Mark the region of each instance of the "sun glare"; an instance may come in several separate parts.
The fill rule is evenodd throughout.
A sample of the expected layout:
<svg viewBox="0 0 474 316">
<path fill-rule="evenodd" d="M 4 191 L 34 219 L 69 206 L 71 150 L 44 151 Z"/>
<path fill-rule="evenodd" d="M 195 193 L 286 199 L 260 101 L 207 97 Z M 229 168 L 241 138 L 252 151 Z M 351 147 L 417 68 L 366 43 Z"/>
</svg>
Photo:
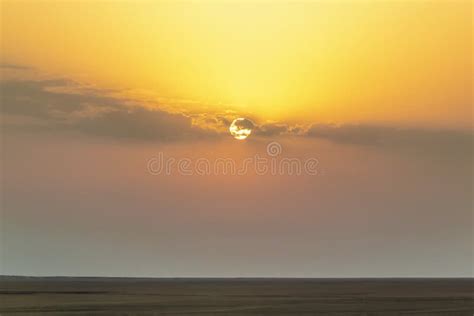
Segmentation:
<svg viewBox="0 0 474 316">
<path fill-rule="evenodd" d="M 229 130 L 231 134 L 235 139 L 240 140 L 245 140 L 252 132 L 252 130 L 254 126 L 253 122 L 245 118 L 236 118 L 231 124 L 229 128 Z"/>
</svg>

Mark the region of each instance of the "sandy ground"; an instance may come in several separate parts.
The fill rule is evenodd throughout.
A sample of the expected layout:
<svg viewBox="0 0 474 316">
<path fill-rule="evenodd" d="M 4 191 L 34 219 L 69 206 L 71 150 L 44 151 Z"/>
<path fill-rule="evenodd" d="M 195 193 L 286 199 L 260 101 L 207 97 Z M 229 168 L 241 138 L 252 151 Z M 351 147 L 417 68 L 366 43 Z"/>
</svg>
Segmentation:
<svg viewBox="0 0 474 316">
<path fill-rule="evenodd" d="M 474 279 L 155 279 L 133 278 L 36 278 L 0 277 L 0 315 L 254 315 L 462 315 L 474 315 Z"/>
</svg>

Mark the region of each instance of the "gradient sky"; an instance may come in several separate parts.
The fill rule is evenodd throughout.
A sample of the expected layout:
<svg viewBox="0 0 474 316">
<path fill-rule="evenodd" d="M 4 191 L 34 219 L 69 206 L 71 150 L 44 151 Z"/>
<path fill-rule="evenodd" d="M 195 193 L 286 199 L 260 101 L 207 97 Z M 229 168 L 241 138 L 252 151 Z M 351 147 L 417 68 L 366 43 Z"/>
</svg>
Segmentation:
<svg viewBox="0 0 474 316">
<path fill-rule="evenodd" d="M 0 274 L 30 275 L 117 276 L 252 276 L 344 277 L 381 276 L 471 276 L 473 272 L 472 161 L 472 3 L 468 1 L 222 1 L 99 2 L 99 1 L 1 1 L 1 189 Z M 265 146 L 276 141 L 283 149 L 278 158 L 318 159 L 317 175 L 259 175 L 251 171 L 241 175 L 150 175 L 146 162 L 162 153 L 166 157 L 200 159 L 232 158 L 237 164 L 257 154 L 269 158 Z M 236 117 L 249 117 L 256 126 L 246 141 L 233 140 L 226 129 Z"/>
</svg>

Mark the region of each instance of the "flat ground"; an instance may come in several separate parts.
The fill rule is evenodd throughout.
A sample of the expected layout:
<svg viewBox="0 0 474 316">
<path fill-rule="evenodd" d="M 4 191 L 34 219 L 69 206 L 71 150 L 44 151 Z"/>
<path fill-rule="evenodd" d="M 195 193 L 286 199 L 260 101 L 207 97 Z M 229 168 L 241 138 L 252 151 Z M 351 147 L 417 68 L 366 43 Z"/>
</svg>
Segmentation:
<svg viewBox="0 0 474 316">
<path fill-rule="evenodd" d="M 412 315 L 474 315 L 474 279 L 220 279 L 154 279 L 132 278 L 41 278 L 0 277 L 0 315 L 233 315 Z"/>
</svg>

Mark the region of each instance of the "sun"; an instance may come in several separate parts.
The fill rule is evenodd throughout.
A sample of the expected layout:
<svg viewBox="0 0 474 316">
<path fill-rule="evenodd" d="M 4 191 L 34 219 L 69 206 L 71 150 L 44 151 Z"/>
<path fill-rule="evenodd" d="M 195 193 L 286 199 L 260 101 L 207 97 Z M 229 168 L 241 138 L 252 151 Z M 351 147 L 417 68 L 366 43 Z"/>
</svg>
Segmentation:
<svg viewBox="0 0 474 316">
<path fill-rule="evenodd" d="M 235 139 L 240 140 L 244 140 L 252 133 L 252 129 L 253 129 L 255 125 L 254 126 L 253 122 L 248 119 L 244 118 L 236 118 L 231 124 L 229 128 L 230 133 Z"/>
</svg>

